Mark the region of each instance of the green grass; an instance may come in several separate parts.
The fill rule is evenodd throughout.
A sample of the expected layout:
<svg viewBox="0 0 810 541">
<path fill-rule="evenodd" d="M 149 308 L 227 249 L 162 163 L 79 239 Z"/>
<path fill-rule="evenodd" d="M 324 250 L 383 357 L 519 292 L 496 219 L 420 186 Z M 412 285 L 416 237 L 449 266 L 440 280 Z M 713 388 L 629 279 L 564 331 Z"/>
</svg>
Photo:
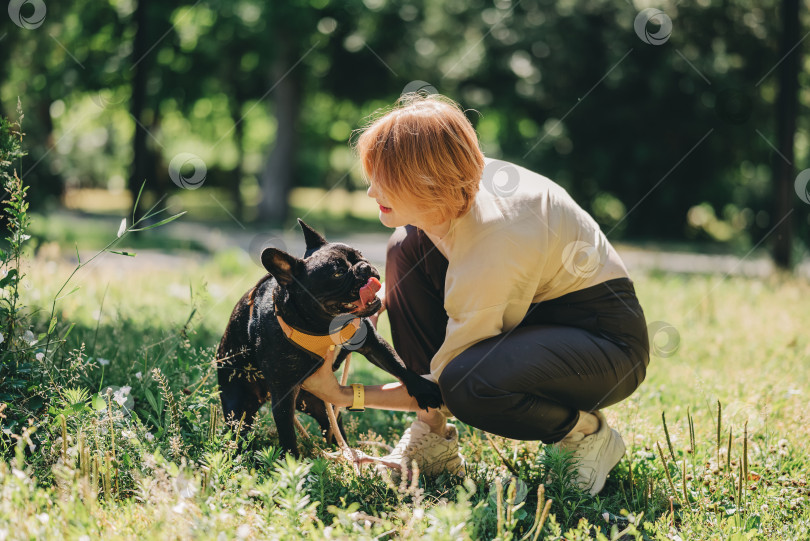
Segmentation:
<svg viewBox="0 0 810 541">
<path fill-rule="evenodd" d="M 319 458 L 318 449 L 326 447 L 308 416 L 298 415 L 314 436 L 301 444 L 305 456 L 301 462 L 277 462 L 277 439 L 269 412 L 264 410 L 246 453 L 235 454 L 237 443 L 220 418 L 213 366 L 214 351 L 235 301 L 263 274 L 247 256 L 235 251 L 217 254 L 209 263 L 157 269 L 117 264 L 116 255 L 105 254 L 100 264 L 81 269 L 71 283 L 81 288 L 55 304 L 60 336 L 74 324 L 65 344 L 41 360 L 43 377 L 53 377 L 53 393 L 60 397 L 31 421 L 37 428 L 29 442 L 7 447 L 8 461 L 0 464 L 0 538 L 208 539 L 255 538 L 450 539 L 521 538 L 534 524 L 538 488 L 549 469 L 564 470 L 566 460 L 537 443 L 493 438 L 529 490 L 523 506 L 496 505 L 488 496 L 495 477 L 510 473 L 483 433 L 459 422 L 462 450 L 470 464 L 467 481 L 457 478 L 420 479 L 416 486 L 393 487 L 366 469 L 359 478 L 346 466 Z M 788 277 L 756 279 L 653 274 L 633 276 L 648 322 L 665 321 L 678 331 L 678 350 L 671 356 L 653 356 L 646 381 L 632 397 L 606 410 L 609 421 L 623 434 L 629 450 L 596 499 L 565 485 L 565 474 L 544 488 L 553 514 L 544 524 L 541 537 L 552 539 L 571 529 L 569 539 L 586 539 L 630 527 L 648 539 L 796 539 L 810 531 L 807 442 L 810 436 L 807 400 L 810 389 L 810 341 L 804 327 L 810 316 L 810 285 Z M 38 260 L 27 263 L 22 294 L 37 331 L 45 331 L 54 294 L 73 268 L 61 263 Z M 371 438 L 393 443 L 414 415 L 370 410 L 345 416 L 350 445 Z M 94 394 L 109 386 L 130 386 L 134 402 L 125 409 L 112 400 L 85 400 L 78 389 Z M 392 379 L 355 354 L 351 380 L 370 384 Z M 652 337 L 659 350 L 668 350 L 665 334 Z M 738 482 L 746 450 L 748 479 Z M 382 317 L 380 331 L 390 338 L 386 317 Z M 723 406 L 718 445 L 718 401 Z M 11 432 L 21 435 L 25 426 L 17 424 Z"/>
</svg>

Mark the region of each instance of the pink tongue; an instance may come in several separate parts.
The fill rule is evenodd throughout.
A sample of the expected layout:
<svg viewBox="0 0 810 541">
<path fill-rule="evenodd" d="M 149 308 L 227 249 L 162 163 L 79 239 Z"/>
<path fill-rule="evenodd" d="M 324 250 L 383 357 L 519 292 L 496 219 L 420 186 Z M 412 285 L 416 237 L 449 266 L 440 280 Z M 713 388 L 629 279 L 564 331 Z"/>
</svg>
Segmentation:
<svg viewBox="0 0 810 541">
<path fill-rule="evenodd" d="M 372 277 L 368 281 L 359 291 L 361 307 L 361 309 L 374 300 L 377 292 L 381 289 L 381 284 L 377 278 Z"/>
</svg>

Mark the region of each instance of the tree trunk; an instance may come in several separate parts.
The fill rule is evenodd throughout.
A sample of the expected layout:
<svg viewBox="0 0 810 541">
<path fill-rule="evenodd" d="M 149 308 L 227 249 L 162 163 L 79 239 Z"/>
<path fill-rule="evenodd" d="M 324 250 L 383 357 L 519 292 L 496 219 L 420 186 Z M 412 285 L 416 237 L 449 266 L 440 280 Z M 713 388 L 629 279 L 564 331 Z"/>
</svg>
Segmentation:
<svg viewBox="0 0 810 541">
<path fill-rule="evenodd" d="M 130 113 L 136 120 L 133 141 L 133 160 L 131 166 L 131 172 L 128 182 L 128 188 L 134 201 L 147 175 L 147 151 L 146 140 L 147 134 L 143 126 L 143 111 L 145 107 L 148 66 L 148 50 L 149 44 L 147 40 L 148 22 L 148 0 L 138 0 L 134 18 L 137 28 L 134 38 L 132 57 L 133 63 L 138 62 L 134 67 Z M 141 217 L 142 213 L 138 211 L 135 217 L 136 221 Z"/>
<path fill-rule="evenodd" d="M 776 265 L 786 269 L 790 268 L 793 233 L 791 217 L 785 218 L 793 209 L 794 201 L 794 136 L 796 127 L 799 60 L 800 56 L 800 46 L 790 51 L 799 41 L 799 0 L 782 0 L 782 30 L 779 57 L 784 59 L 779 69 L 779 93 L 777 99 L 777 134 L 779 151 L 786 160 L 775 157 L 774 178 L 776 190 L 775 213 L 774 220 L 779 224 L 776 228 L 773 255 Z"/>
<path fill-rule="evenodd" d="M 263 168 L 260 178 L 262 197 L 259 207 L 259 220 L 277 226 L 282 225 L 287 217 L 288 209 L 288 196 L 294 181 L 298 125 L 301 103 L 301 82 L 292 67 L 298 59 L 293 57 L 293 49 L 289 36 L 280 35 L 278 54 L 273 73 L 275 88 L 273 92 L 276 111 L 277 127 L 275 144 Z"/>
<path fill-rule="evenodd" d="M 232 173 L 233 179 L 230 185 L 230 192 L 234 207 L 234 216 L 240 221 L 244 221 L 244 207 L 241 195 L 241 183 L 243 171 L 243 162 L 244 158 L 243 143 L 244 138 L 242 124 L 240 121 L 236 126 L 234 136 L 237 149 L 237 163 Z M 237 104 L 236 111 L 241 111 L 241 102 Z"/>
<path fill-rule="evenodd" d="M 244 207 L 241 195 L 241 184 L 243 171 L 244 149 L 244 128 L 242 116 L 242 110 L 245 100 L 241 87 L 237 78 L 237 61 L 230 61 L 229 77 L 231 82 L 230 92 L 234 99 L 229 100 L 230 106 L 230 112 L 235 125 L 234 134 L 234 141 L 236 146 L 237 156 L 237 160 L 236 165 L 232 173 L 232 180 L 229 187 L 229 190 L 233 204 L 234 215 L 240 222 L 244 220 Z"/>
</svg>

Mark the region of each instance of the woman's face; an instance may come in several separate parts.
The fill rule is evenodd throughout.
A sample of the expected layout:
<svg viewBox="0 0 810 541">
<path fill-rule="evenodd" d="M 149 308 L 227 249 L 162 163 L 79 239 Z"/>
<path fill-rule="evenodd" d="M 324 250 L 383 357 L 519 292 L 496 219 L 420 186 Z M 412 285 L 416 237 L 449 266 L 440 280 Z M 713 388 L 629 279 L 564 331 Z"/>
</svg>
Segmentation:
<svg viewBox="0 0 810 541">
<path fill-rule="evenodd" d="M 384 226 L 391 228 L 407 225 L 413 225 L 418 226 L 419 218 L 417 212 L 400 202 L 395 203 L 387 196 L 379 190 L 372 181 L 367 191 L 368 196 L 375 199 L 379 206 L 379 219 Z"/>
</svg>

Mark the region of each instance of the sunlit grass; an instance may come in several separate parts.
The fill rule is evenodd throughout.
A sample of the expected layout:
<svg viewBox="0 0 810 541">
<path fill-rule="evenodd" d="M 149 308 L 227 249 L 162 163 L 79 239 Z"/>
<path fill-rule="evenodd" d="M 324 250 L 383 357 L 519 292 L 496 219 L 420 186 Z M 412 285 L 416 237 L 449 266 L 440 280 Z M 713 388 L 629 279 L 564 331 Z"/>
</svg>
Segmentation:
<svg viewBox="0 0 810 541">
<path fill-rule="evenodd" d="M 500 513 L 488 497 L 492 479 L 509 471 L 480 431 L 459 424 L 463 453 L 471 463 L 469 488 L 461 490 L 458 479 L 422 480 L 420 487 L 398 489 L 369 473 L 357 479 L 349 468 L 316 457 L 323 444 L 308 417 L 298 414 L 315 437 L 302 443 L 304 464 L 273 465 L 276 452 L 233 454 L 234 444 L 218 417 L 213 354 L 234 303 L 263 273 L 245 254 L 235 249 L 202 264 L 193 260 L 167 268 L 109 254 L 74 277 L 80 289 L 56 303 L 60 329 L 77 324 L 52 363 L 65 367 L 67 352 L 84 344 L 86 374 L 77 384 L 94 394 L 108 385 L 131 387 L 133 417 L 111 400 L 112 417 L 94 409 L 66 415 L 67 459 L 62 456 L 62 432 L 55 409 L 53 427 L 27 461 L 36 485 L 6 467 L 1 472 L 0 528 L 11 537 L 212 538 L 297 536 L 371 538 L 388 532 L 387 538 L 490 538 L 496 536 L 501 515 L 501 538 L 507 538 L 506 502 Z M 597 500 L 560 486 L 549 485 L 545 494 L 554 500 L 542 535 L 579 526 L 575 539 L 630 526 L 632 519 L 648 538 L 714 539 L 724 538 L 794 539 L 810 529 L 807 480 L 810 425 L 806 404 L 810 386 L 810 340 L 803 328 L 810 317 L 810 284 L 790 278 L 753 279 L 651 274 L 633 276 L 648 322 L 666 321 L 678 334 L 651 337 L 659 350 L 676 352 L 652 358 L 646 381 L 632 397 L 606 410 L 609 421 L 623 434 L 629 450 Z M 525 507 L 513 510 L 511 527 L 518 538 L 532 527 L 546 457 L 541 444 L 494 438 L 512 468 L 516 468 L 529 489 Z M 61 262 L 37 260 L 27 266 L 23 300 L 30 306 L 46 307 L 73 267 Z M 372 438 L 392 442 L 414 416 L 369 410 L 361 414 L 346 414 L 349 443 Z M 369 383 L 391 381 L 390 377 L 355 355 L 351 380 Z M 265 410 L 252 443 L 254 449 L 273 449 L 277 441 L 269 412 Z M 80 445 L 85 445 L 100 462 L 82 473 Z M 179 421 L 173 421 L 162 376 L 178 405 Z M 722 408 L 719 444 L 717 436 L 718 401 Z M 388 338 L 387 318 L 382 317 L 379 329 Z M 687 410 L 693 419 L 694 445 L 691 437 Z M 665 411 L 669 442 L 661 419 Z M 748 472 L 740 487 L 740 470 Z M 113 445 L 116 454 L 105 464 Z"/>
</svg>

